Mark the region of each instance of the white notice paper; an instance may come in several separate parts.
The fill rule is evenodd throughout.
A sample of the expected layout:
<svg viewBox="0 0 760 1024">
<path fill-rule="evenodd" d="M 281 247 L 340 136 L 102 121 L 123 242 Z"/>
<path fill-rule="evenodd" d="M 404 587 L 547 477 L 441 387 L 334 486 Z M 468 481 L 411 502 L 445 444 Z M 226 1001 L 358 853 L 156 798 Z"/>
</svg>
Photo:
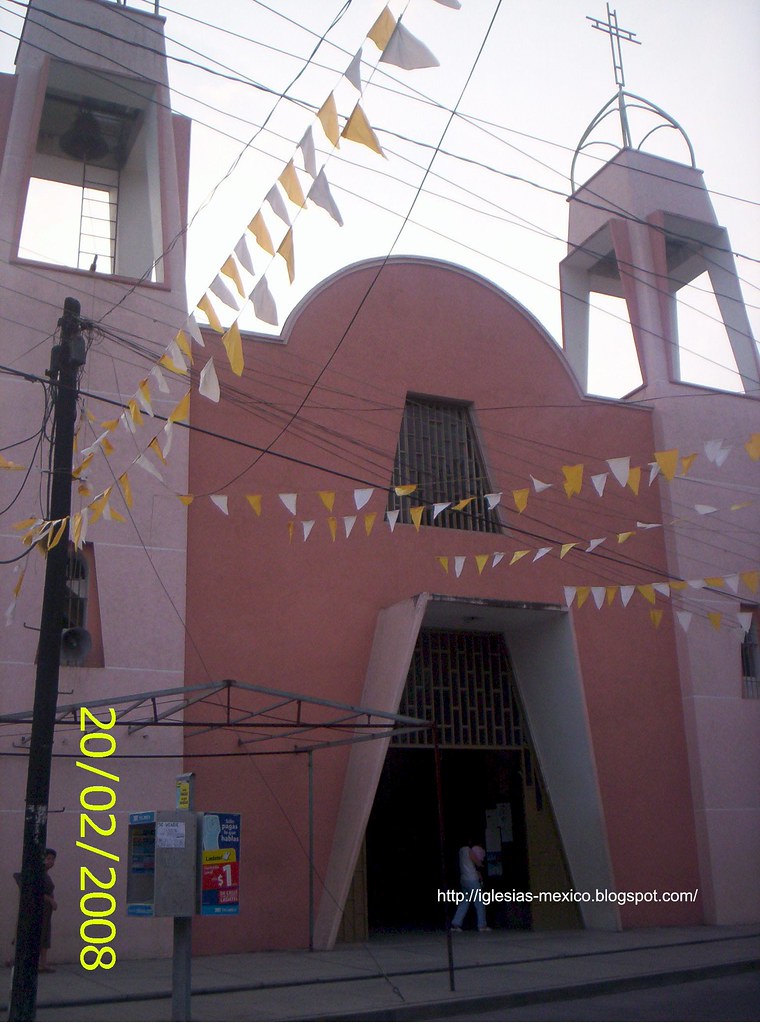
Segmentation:
<svg viewBox="0 0 760 1024">
<path fill-rule="evenodd" d="M 161 821 L 156 823 L 156 848 L 179 848 L 181 849 L 185 847 L 185 823 L 180 821 Z"/>
</svg>

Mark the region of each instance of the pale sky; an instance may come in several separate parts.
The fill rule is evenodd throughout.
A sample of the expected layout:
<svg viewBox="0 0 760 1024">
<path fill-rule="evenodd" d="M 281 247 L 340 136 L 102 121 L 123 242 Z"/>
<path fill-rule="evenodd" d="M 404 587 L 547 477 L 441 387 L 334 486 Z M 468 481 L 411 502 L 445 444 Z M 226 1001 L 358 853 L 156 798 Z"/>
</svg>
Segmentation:
<svg viewBox="0 0 760 1024">
<path fill-rule="evenodd" d="M 336 153 L 325 143 L 320 156 L 345 223 L 341 229 L 321 209 L 306 208 L 295 223 L 296 282 L 289 287 L 281 259 L 268 275 L 282 321 L 297 301 L 326 275 L 360 259 L 393 253 L 435 256 L 469 267 L 495 282 L 520 302 L 559 340 L 558 263 L 565 251 L 570 165 L 573 151 L 592 117 L 616 92 L 608 36 L 594 29 L 586 16 L 607 19 L 602 0 L 462 0 L 459 12 L 431 0 L 392 0 L 391 8 L 440 60 L 440 68 L 406 71 L 385 65 L 372 72 L 379 53 L 372 43 L 365 43 L 362 105 L 386 152 L 387 160 L 346 141 Z M 642 45 L 622 44 L 627 89 L 664 108 L 689 135 L 720 222 L 728 229 L 737 265 L 757 337 L 760 300 L 760 157 L 756 113 L 760 99 L 760 6 L 752 0 L 621 0 L 615 6 L 620 27 L 632 31 Z M 349 113 L 358 96 L 342 76 L 386 0 L 353 0 L 288 95 L 308 106 L 277 100 L 269 93 L 180 63 L 169 63 L 175 109 L 194 118 L 190 208 L 195 212 L 219 186 L 193 223 L 188 236 L 188 300 L 192 306 L 206 289 L 264 199 L 327 95 L 336 87 L 339 113 Z M 173 0 L 161 5 L 170 53 L 280 92 L 290 85 L 321 36 L 344 6 L 344 0 L 229 0 L 212 6 L 205 0 Z M 728 361 L 706 307 L 704 312 L 685 312 L 681 338 L 690 350 L 708 352 L 712 363 L 684 355 L 685 374 L 731 387 L 732 377 L 715 366 Z M 599 393 L 621 394 L 637 383 L 621 344 L 619 319 L 600 311 L 592 321 L 609 358 L 600 358 L 590 386 Z M 18 36 L 22 5 L 0 0 L 0 31 Z M 15 46 L 7 35 L 0 36 L 0 70 L 12 71 Z M 253 135 L 256 139 L 226 180 L 220 183 Z M 686 160 L 685 150 L 658 149 L 659 154 Z M 471 72 L 456 118 L 445 128 Z M 696 291 L 683 300 L 698 307 L 704 298 Z M 479 58 L 478 54 L 495 11 L 495 20 Z M 274 107 L 265 130 L 258 129 Z"/>
</svg>

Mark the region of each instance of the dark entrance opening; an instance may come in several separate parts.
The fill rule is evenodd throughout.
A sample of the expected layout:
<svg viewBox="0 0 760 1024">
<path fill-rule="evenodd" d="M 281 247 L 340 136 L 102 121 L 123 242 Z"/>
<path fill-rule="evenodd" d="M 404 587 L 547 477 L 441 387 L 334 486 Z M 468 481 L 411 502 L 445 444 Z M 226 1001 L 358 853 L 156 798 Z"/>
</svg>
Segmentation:
<svg viewBox="0 0 760 1024">
<path fill-rule="evenodd" d="M 434 754 L 431 749 L 389 748 L 366 834 L 369 930 L 441 930 L 456 906 L 439 898 L 439 890 L 458 890 L 458 849 L 470 840 L 489 846 L 485 891 L 523 892 L 529 888 L 527 842 L 523 801 L 522 750 L 442 750 L 441 775 L 446 836 L 445 876 L 442 880 Z M 529 905 L 510 899 L 487 905 L 488 924 L 503 928 L 531 928 Z M 466 926 L 474 925 L 474 912 L 469 913 Z M 490 827 L 490 840 L 486 845 L 486 829 Z M 498 834 L 504 842 L 493 841 Z"/>
</svg>

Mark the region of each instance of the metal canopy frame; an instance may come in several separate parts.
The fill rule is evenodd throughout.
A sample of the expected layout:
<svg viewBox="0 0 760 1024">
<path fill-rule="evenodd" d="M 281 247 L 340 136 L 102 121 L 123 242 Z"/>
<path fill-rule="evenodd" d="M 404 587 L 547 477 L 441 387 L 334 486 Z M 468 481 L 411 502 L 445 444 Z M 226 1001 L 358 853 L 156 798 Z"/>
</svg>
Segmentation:
<svg viewBox="0 0 760 1024">
<path fill-rule="evenodd" d="M 189 738 L 220 729 L 249 730 L 256 733 L 254 737 L 239 740 L 239 745 L 248 747 L 251 754 L 298 753 L 435 728 L 431 721 L 235 680 L 226 679 L 216 682 L 82 701 L 57 707 L 55 726 L 78 725 L 80 708 L 84 706 L 91 710 L 106 707 L 115 708 L 117 725 L 128 728 L 129 734 L 151 727 L 178 727 L 186 729 Z M 237 707 L 233 697 L 234 693 L 258 695 L 270 699 L 262 707 L 251 709 Z M 0 725 L 31 723 L 32 710 L 0 715 Z M 185 721 L 184 713 L 188 708 L 202 704 L 211 712 L 206 719 Z M 326 738 L 335 731 L 341 734 L 337 739 Z"/>
</svg>

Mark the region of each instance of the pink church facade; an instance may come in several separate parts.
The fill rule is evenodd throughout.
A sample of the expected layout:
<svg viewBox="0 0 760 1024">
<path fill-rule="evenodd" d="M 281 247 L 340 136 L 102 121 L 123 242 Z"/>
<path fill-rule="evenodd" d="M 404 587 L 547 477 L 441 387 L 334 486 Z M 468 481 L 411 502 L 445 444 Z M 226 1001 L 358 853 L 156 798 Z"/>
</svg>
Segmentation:
<svg viewBox="0 0 760 1024">
<path fill-rule="evenodd" d="M 446 870 L 441 871 L 435 761 L 431 731 L 283 753 L 255 740 L 261 699 L 240 688 L 213 730 L 207 705 L 187 707 L 183 728 L 123 729 L 115 849 L 125 863 L 128 813 L 173 805 L 176 773 L 195 772 L 197 808 L 242 814 L 241 914 L 194 924 L 197 953 L 328 946 L 379 930 L 444 928 L 438 889 L 457 884 L 452 862 L 462 841 L 480 837 L 488 849 L 488 886 L 498 891 L 577 893 L 575 903 L 491 906 L 494 927 L 609 929 L 759 921 L 756 866 L 760 852 L 760 699 L 746 682 L 758 614 L 756 508 L 743 502 L 760 465 L 748 440 L 757 433 L 759 363 L 726 244 L 697 169 L 625 149 L 571 196 L 568 255 L 561 265 L 563 349 L 524 308 L 488 281 L 459 266 L 412 256 L 363 262 L 327 279 L 300 303 L 277 338 L 243 332 L 244 374 L 232 374 L 219 335 L 207 328 L 193 371 L 188 432 L 134 411 L 111 437 L 121 472 L 156 437 L 167 463 L 151 459 L 161 478 L 130 467 L 135 505 L 113 496 L 124 523 L 103 514 L 89 530 L 91 661 L 61 669 L 59 705 L 114 700 L 231 680 L 341 708 L 437 722 Z M 169 110 L 166 62 L 155 42 L 164 20 L 132 9 L 126 36 L 120 6 L 103 0 L 32 0 L 14 75 L 0 78 L 0 276 L 9 320 L 2 362 L 34 376 L 44 376 L 50 339 L 66 295 L 80 296 L 83 316 L 105 328 L 88 351 L 79 450 L 94 446 L 105 421 L 121 416 L 187 316 L 182 229 L 187 220 L 189 123 Z M 62 112 L 73 93 L 97 113 L 120 111 L 129 153 L 117 194 L 121 220 L 95 257 L 80 238 L 69 261 L 39 251 L 25 228 L 29 198 L 47 182 L 80 188 L 82 165 L 50 147 L 71 125 Z M 680 381 L 673 305 L 678 289 L 707 264 L 746 393 L 732 394 Z M 643 387 L 620 401 L 588 395 L 588 304 L 593 291 L 625 297 L 642 373 Z M 45 562 L 31 557 L 0 655 L 1 714 L 16 714 L 33 704 L 36 637 Z M 64 722 L 56 734 L 48 841 L 60 851 L 56 877 L 62 891 L 79 891 L 79 777 L 72 766 L 79 736 Z M 0 871 L 18 871 L 28 727 L 5 723 L 0 734 L 4 792 Z M 20 474 L 0 472 L 2 558 L 20 550 L 13 522 L 39 510 L 40 471 L 32 440 L 13 450 L 13 461 L 37 466 L 16 497 Z M 35 436 L 45 409 L 28 401 L 29 381 L 0 375 L 0 445 Z M 119 956 L 167 955 L 171 947 L 170 922 L 133 920 L 119 911 Z M 114 482 L 109 462 L 99 452 L 73 493 L 76 513 Z M 74 901 L 56 919 L 56 956 L 77 960 L 80 922 Z M 187 384 L 168 375 L 168 393 L 149 377 L 153 412 L 170 417 Z M 197 393 L 201 355 L 214 357 L 223 396 L 218 406 Z M 64 45 L 57 36 L 62 15 L 89 27 Z M 269 695 L 266 726 L 282 727 L 278 698 Z M 10 565 L 0 575 L 8 596 L 20 578 Z M 335 735 L 343 741 L 365 738 L 354 725 Z M 126 871 L 114 891 L 124 907 Z M 140 75 L 158 84 L 145 94 Z"/>
</svg>

